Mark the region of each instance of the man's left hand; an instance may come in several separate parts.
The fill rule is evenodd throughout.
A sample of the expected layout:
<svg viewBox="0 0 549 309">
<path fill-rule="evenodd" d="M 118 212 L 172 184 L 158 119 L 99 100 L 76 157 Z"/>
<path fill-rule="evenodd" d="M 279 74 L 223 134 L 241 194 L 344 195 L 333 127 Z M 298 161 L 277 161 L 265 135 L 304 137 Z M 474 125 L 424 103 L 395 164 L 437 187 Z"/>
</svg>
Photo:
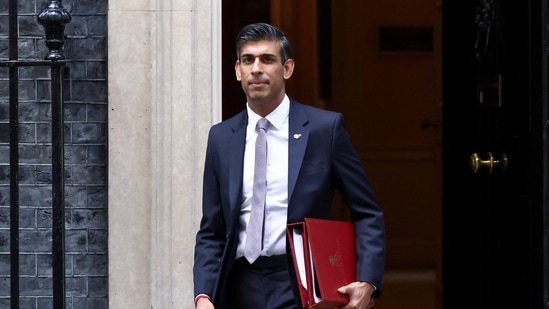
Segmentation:
<svg viewBox="0 0 549 309">
<path fill-rule="evenodd" d="M 347 294 L 349 297 L 349 303 L 343 307 L 337 309 L 367 309 L 372 308 L 375 304 L 374 300 L 371 296 L 375 289 L 370 283 L 366 282 L 354 282 L 350 284 L 339 288 L 338 291 L 341 293 Z"/>
</svg>

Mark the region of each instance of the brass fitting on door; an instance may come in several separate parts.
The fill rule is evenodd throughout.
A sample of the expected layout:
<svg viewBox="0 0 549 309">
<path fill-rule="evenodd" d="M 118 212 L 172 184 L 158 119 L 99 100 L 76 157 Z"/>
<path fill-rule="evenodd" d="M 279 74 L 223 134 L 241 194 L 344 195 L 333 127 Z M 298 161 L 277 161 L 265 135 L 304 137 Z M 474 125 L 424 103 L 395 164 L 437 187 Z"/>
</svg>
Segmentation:
<svg viewBox="0 0 549 309">
<path fill-rule="evenodd" d="M 500 159 L 495 159 L 491 152 L 488 152 L 488 159 L 482 160 L 478 154 L 479 153 L 473 153 L 470 157 L 470 165 L 474 173 L 478 173 L 481 168 L 487 168 L 488 174 L 492 174 L 495 168 L 499 168 L 503 172 L 507 170 L 509 162 L 507 155 L 504 153 L 502 154 Z"/>
</svg>

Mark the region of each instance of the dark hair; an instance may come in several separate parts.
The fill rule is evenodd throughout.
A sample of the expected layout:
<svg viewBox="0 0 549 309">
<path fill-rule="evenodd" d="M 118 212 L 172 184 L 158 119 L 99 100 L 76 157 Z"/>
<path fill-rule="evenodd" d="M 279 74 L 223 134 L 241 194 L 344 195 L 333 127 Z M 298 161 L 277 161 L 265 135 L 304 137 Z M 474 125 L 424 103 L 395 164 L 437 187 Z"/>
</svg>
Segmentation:
<svg viewBox="0 0 549 309">
<path fill-rule="evenodd" d="M 237 59 L 240 60 L 240 50 L 243 44 L 249 41 L 258 41 L 262 40 L 279 41 L 281 48 L 281 56 L 283 65 L 290 57 L 291 49 L 289 41 L 281 30 L 269 24 L 265 23 L 255 23 L 244 26 L 239 32 L 236 38 L 236 47 Z"/>
</svg>

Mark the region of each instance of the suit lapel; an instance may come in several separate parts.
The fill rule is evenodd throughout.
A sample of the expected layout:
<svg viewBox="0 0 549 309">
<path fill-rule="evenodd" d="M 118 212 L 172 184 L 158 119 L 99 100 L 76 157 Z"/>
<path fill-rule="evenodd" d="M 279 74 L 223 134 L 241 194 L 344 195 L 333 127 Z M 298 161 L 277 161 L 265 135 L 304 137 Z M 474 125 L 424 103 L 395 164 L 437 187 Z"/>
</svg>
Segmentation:
<svg viewBox="0 0 549 309">
<path fill-rule="evenodd" d="M 288 201 L 291 201 L 292 194 L 300 171 L 308 141 L 309 135 L 309 130 L 307 126 L 309 121 L 301 105 L 290 98 L 289 127 L 288 145 L 289 149 L 288 176 Z M 243 171 L 243 164 L 246 134 L 246 127 L 248 119 L 246 111 L 244 111 L 232 127 L 232 133 L 229 137 L 230 139 L 229 158 L 230 162 L 229 167 L 229 177 L 230 181 L 229 194 L 231 209 L 237 221 L 238 219 L 242 191 Z"/>
<path fill-rule="evenodd" d="M 290 101 L 289 124 L 289 136 L 288 145 L 289 149 L 288 178 L 288 201 L 291 201 L 292 194 L 298 177 L 304 156 L 309 136 L 309 130 L 307 127 L 308 119 L 301 105 L 292 100 Z"/>
<path fill-rule="evenodd" d="M 232 127 L 232 133 L 229 137 L 230 140 L 228 144 L 230 146 L 228 150 L 229 154 L 229 180 L 230 178 L 229 187 L 229 195 L 231 211 L 235 218 L 232 222 L 238 222 L 238 215 L 240 211 L 240 207 L 242 192 L 244 155 L 246 135 L 246 127 L 248 119 L 246 112 L 243 112 L 239 118 Z"/>
</svg>

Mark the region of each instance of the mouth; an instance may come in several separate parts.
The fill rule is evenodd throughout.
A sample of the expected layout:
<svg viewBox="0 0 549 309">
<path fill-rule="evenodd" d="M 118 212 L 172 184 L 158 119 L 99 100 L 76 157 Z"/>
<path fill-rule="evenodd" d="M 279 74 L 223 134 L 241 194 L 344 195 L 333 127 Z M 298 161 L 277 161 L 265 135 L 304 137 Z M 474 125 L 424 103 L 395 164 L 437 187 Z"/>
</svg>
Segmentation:
<svg viewBox="0 0 549 309">
<path fill-rule="evenodd" d="M 268 85 L 268 82 L 263 80 L 253 80 L 249 82 L 248 85 L 252 87 L 260 87 Z"/>
</svg>

